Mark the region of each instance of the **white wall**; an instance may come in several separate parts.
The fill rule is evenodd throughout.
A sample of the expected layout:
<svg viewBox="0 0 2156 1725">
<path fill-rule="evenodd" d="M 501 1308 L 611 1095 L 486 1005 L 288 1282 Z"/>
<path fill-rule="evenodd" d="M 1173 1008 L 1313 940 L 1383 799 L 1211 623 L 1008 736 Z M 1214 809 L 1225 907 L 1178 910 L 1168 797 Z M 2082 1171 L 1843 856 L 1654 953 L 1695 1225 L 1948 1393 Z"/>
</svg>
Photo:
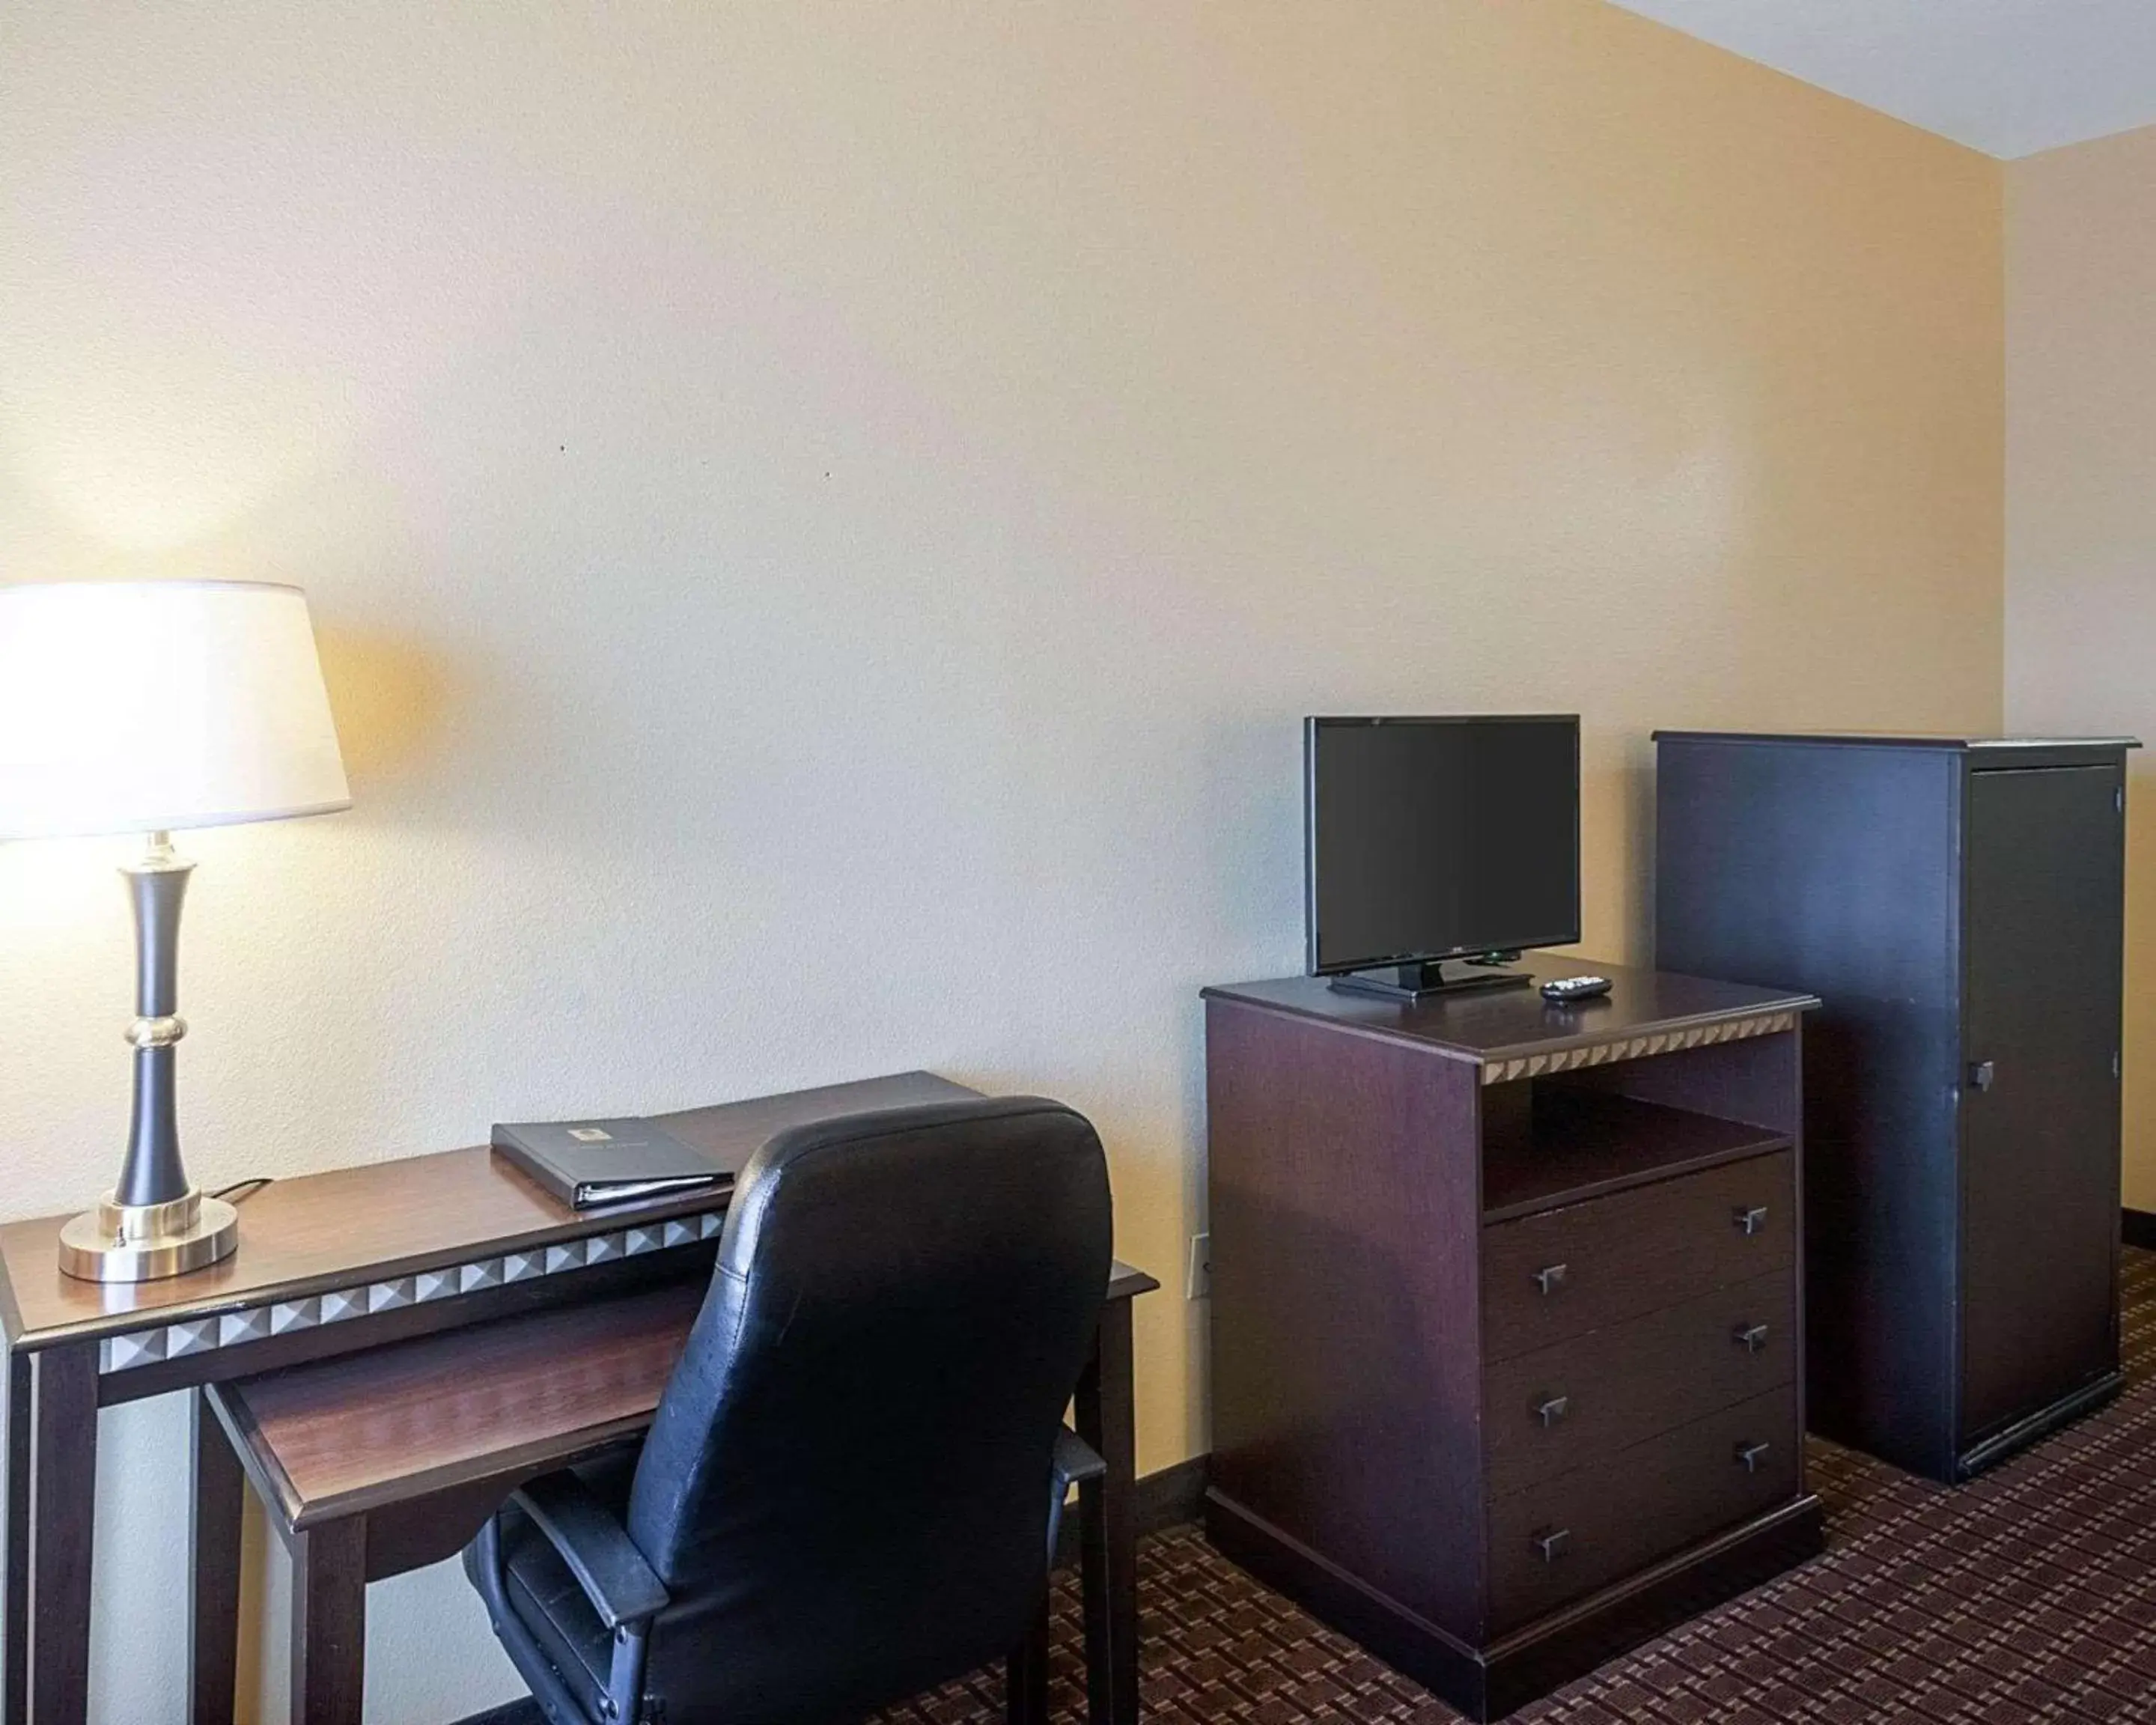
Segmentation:
<svg viewBox="0 0 2156 1725">
<path fill-rule="evenodd" d="M 1667 724 L 1989 726 L 2000 672 L 1999 182 L 1996 165 L 1589 0 L 1412 0 L 1353 9 L 1175 3 L 1065 8 L 217 4 L 77 3 L 0 11 L 0 580 L 175 572 L 296 580 L 314 595 L 358 803 L 346 816 L 199 835 L 183 960 L 182 1121 L 204 1185 L 473 1142 L 493 1118 L 661 1109 L 914 1065 L 1077 1103 L 1111 1146 L 1121 1252 L 1172 1284 L 1141 1310 L 1141 1466 L 1170 1465 L 1206 1441 L 1196 1316 L 1178 1296 L 1187 1235 L 1203 1220 L 1199 987 L 1299 964 L 1298 716 L 1309 711 L 1579 710 L 1586 715 L 1587 950 L 1643 952 L 1649 728 Z M 115 1170 L 125 1111 L 129 942 L 111 843 L 0 846 L 0 1207 L 25 1215 L 81 1207 Z M 180 1717 L 182 1410 L 154 1403 L 104 1420 L 95 1692 L 100 1721 L 153 1725 Z M 446 1568 L 374 1590 L 369 1713 L 380 1721 L 454 1718 L 515 1692 L 475 1600 Z"/>
<path fill-rule="evenodd" d="M 2008 393 L 2008 721 L 2019 731 L 2071 734 L 2134 734 L 2156 743 L 2156 126 L 2011 162 L 2007 167 Z M 2156 963 L 2156 771 L 2146 754 L 2133 756 L 2129 819 L 2124 1113 L 2125 1203 L 2156 1211 L 2156 1000 L 2148 985 Z"/>
</svg>

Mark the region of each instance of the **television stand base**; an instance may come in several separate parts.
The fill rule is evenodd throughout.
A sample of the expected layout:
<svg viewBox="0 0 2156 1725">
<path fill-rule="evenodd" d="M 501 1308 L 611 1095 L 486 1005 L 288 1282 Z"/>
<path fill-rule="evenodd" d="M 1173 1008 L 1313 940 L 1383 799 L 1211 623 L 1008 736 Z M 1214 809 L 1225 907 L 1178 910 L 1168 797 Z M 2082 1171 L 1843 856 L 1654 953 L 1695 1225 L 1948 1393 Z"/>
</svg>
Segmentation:
<svg viewBox="0 0 2156 1725">
<path fill-rule="evenodd" d="M 1332 978 L 1331 987 L 1338 992 L 1369 995 L 1408 1004 L 1440 996 L 1480 990 L 1532 986 L 1536 978 L 1527 972 L 1509 969 L 1487 960 L 1468 961 L 1463 970 L 1447 974 L 1442 960 L 1343 973 Z"/>
</svg>

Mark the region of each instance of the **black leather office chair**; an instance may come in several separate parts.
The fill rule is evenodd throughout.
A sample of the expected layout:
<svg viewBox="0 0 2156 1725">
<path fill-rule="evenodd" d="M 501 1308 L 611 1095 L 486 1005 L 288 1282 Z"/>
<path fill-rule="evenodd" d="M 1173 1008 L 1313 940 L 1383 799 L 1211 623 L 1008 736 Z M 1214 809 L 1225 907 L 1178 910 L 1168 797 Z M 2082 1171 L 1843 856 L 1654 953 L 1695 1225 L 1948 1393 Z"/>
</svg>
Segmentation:
<svg viewBox="0 0 2156 1725">
<path fill-rule="evenodd" d="M 1085 1118 L 1052 1101 L 1009 1097 L 891 1111 L 793 1130 L 772 1141 L 744 1171 L 726 1223 L 711 1287 L 641 1447 L 531 1482 L 482 1532 L 463 1558 L 504 1647 L 550 1718 L 565 1724 L 779 1725 L 851 1718 L 1008 1656 L 1013 1718 L 1032 1725 L 1045 1710 L 1047 1567 L 1067 1486 L 1100 1465 L 1061 1422 L 1097 1322 L 1111 1267 L 1111 1201 L 1101 1142 Z"/>
</svg>

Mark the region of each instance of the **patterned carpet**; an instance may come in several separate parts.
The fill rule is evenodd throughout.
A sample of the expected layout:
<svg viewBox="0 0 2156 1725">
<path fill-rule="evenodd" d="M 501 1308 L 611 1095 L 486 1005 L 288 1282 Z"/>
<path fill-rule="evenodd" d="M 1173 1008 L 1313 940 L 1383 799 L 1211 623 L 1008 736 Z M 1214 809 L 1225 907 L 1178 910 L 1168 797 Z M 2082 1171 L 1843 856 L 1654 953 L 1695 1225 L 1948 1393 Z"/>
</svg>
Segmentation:
<svg viewBox="0 0 2156 1725">
<path fill-rule="evenodd" d="M 2034 1720 L 2156 1722 L 2156 1253 L 2128 1251 L 2123 1289 L 2129 1390 L 2110 1407 L 1953 1492 L 1814 1440 L 1811 1482 L 1828 1508 L 1827 1554 L 1511 1716 L 1520 1725 L 1758 1725 L 1768 1721 L 2008 1725 Z M 1148 1725 L 1300 1725 L 1303 1721 L 1448 1725 L 1458 1714 L 1227 1563 L 1193 1530 L 1177 1529 L 1148 1540 L 1142 1556 L 1143 1692 Z M 986 1671 L 883 1716 L 886 1725 L 990 1725 L 1004 1717 L 1001 1673 Z M 1054 1701 L 1061 1720 L 1085 1718 L 1075 1589 L 1065 1579 L 1055 1599 Z"/>
</svg>

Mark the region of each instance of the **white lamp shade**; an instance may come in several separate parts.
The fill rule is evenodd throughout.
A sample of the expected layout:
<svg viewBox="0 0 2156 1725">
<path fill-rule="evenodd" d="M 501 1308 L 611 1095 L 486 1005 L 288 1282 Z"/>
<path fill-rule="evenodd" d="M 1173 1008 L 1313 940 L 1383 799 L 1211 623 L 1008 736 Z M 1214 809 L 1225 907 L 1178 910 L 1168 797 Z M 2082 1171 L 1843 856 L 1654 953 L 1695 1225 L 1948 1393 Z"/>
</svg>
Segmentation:
<svg viewBox="0 0 2156 1725">
<path fill-rule="evenodd" d="M 304 593 L 291 587 L 246 582 L 74 583 L 0 588 L 0 836 L 19 837 L 162 830 L 285 818 L 344 809 L 351 802 Z"/>
</svg>

